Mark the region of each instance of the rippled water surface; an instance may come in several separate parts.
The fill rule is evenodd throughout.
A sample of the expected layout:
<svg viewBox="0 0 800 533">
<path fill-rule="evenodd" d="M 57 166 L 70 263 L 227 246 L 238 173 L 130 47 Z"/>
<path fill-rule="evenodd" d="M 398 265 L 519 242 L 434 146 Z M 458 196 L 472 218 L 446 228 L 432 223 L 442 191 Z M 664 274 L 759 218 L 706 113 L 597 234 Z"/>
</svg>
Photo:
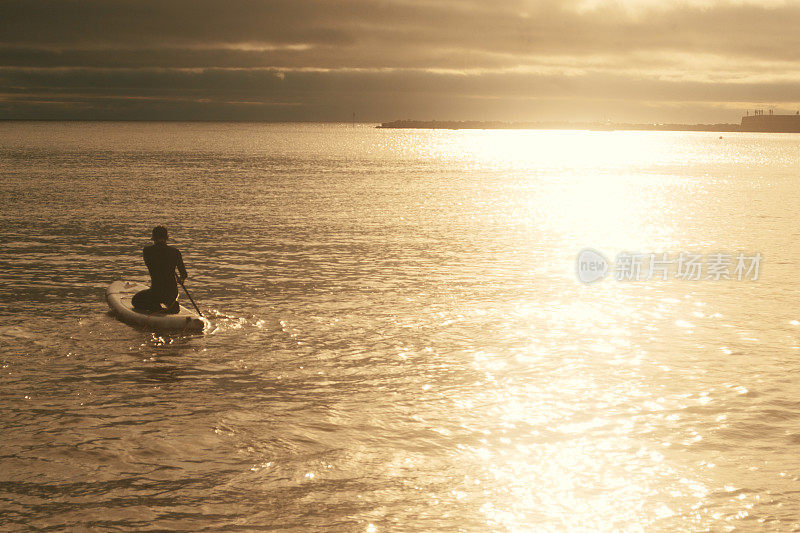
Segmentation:
<svg viewBox="0 0 800 533">
<path fill-rule="evenodd" d="M 105 123 L 1 123 L 0 130 L 0 525 L 4 529 L 233 530 L 484 531 L 800 529 L 799 283 L 800 135 L 651 132 L 461 131 L 378 130 L 370 126 L 324 125 Z M 187 286 L 214 324 L 204 336 L 161 335 L 124 325 L 108 315 L 103 290 L 113 279 L 146 279 L 140 250 L 155 223 L 167 224 L 191 274 Z M 614 258 L 620 251 L 763 254 L 758 281 L 614 281 L 583 285 L 575 277 L 575 254 L 588 246 Z"/>
</svg>

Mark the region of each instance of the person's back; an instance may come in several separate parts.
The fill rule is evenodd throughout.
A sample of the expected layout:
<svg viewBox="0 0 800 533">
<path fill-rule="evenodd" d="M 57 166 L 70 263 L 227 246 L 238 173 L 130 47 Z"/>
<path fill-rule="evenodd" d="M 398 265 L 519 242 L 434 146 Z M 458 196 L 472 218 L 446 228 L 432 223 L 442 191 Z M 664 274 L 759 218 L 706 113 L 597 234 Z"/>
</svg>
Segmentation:
<svg viewBox="0 0 800 533">
<path fill-rule="evenodd" d="M 144 247 L 143 256 L 151 278 L 151 285 L 150 289 L 137 293 L 133 298 L 132 303 L 135 308 L 150 311 L 157 311 L 162 310 L 162 303 L 166 308 L 167 313 L 176 313 L 180 310 L 177 302 L 178 290 L 175 269 L 179 270 L 181 282 L 187 278 L 187 274 L 180 251 L 176 248 L 166 244 L 168 236 L 166 228 L 159 226 L 154 228 L 152 237 L 154 244 Z"/>
<path fill-rule="evenodd" d="M 166 244 L 163 240 L 143 248 L 143 256 L 151 278 L 151 290 L 157 295 L 160 302 L 165 303 L 174 301 L 178 293 L 177 283 L 174 270 L 179 269 L 182 277 L 187 277 L 180 250 Z"/>
</svg>

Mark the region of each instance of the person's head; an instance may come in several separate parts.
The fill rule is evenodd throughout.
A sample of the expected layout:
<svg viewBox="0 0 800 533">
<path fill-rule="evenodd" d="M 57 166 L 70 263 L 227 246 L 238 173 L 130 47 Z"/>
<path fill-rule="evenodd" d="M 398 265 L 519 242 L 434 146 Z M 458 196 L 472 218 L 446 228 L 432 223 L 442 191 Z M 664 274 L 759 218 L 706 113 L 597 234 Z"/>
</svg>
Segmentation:
<svg viewBox="0 0 800 533">
<path fill-rule="evenodd" d="M 163 226 L 159 225 L 152 229 L 152 240 L 156 242 L 166 242 L 168 237 L 167 229 Z"/>
</svg>

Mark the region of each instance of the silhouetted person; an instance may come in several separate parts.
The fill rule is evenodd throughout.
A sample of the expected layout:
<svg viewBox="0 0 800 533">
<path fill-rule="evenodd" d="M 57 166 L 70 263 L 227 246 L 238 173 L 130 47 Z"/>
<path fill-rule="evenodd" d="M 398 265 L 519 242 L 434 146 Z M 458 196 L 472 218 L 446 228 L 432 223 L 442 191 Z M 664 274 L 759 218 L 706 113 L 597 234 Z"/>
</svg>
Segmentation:
<svg viewBox="0 0 800 533">
<path fill-rule="evenodd" d="M 179 312 L 179 305 L 177 301 L 178 291 L 175 269 L 179 271 L 181 283 L 188 277 L 179 249 L 166 244 L 168 237 L 167 229 L 162 226 L 158 226 L 153 229 L 152 234 L 153 245 L 146 246 L 143 251 L 143 256 L 151 278 L 151 288 L 135 294 L 132 299 L 133 307 L 138 310 L 153 312 L 165 310 L 167 314 L 175 314 Z"/>
</svg>

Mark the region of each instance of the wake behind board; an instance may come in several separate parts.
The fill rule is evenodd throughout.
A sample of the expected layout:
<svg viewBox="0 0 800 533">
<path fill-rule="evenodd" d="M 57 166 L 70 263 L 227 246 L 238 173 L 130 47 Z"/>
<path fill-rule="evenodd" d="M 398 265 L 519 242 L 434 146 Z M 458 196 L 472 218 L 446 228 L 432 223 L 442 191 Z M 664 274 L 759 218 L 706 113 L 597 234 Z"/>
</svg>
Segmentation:
<svg viewBox="0 0 800 533">
<path fill-rule="evenodd" d="M 201 317 L 196 313 L 180 305 L 180 312 L 176 314 L 152 313 L 142 312 L 134 309 L 131 303 L 131 299 L 135 293 L 148 288 L 145 284 L 128 281 L 115 281 L 109 285 L 106 291 L 106 299 L 109 306 L 118 319 L 126 323 L 144 326 L 154 329 L 163 330 L 202 332 L 209 323 L 206 319 Z"/>
</svg>

